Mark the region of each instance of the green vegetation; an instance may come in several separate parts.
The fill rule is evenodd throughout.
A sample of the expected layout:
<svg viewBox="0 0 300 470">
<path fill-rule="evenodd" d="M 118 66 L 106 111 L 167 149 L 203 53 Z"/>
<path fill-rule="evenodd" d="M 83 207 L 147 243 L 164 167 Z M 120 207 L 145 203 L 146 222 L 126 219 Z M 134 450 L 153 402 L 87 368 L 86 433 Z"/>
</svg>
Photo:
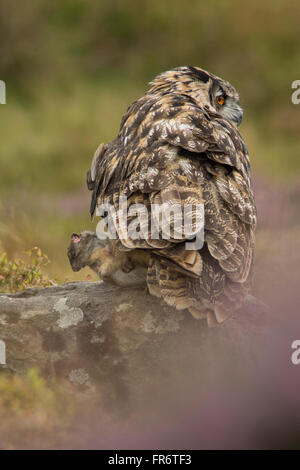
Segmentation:
<svg viewBox="0 0 300 470">
<path fill-rule="evenodd" d="M 39 248 L 35 247 L 24 254 L 30 259 L 26 261 L 21 258 L 17 258 L 12 261 L 9 261 L 5 252 L 0 256 L 0 292 L 8 293 L 22 291 L 29 287 L 48 287 L 54 284 L 43 274 L 42 269 L 50 263 L 47 255 L 43 254 Z"/>
<path fill-rule="evenodd" d="M 0 448 L 12 449 L 17 448 L 27 448 L 31 446 L 54 446 L 62 437 L 66 436 L 66 431 L 74 413 L 75 409 L 75 398 L 73 397 L 72 406 L 68 396 L 62 393 L 61 388 L 55 384 L 50 385 L 42 378 L 37 369 L 31 368 L 24 377 L 18 376 L 11 376 L 2 372 L 0 375 Z"/>
<path fill-rule="evenodd" d="M 300 169 L 298 134 L 300 123 L 300 107 L 291 104 L 291 82 L 299 78 L 300 52 L 298 34 L 300 3 L 296 0 L 255 0 L 246 3 L 239 0 L 182 1 L 178 0 L 101 0 L 68 0 L 64 2 L 45 0 L 31 0 L 22 6 L 8 0 L 2 0 L 0 7 L 0 78 L 7 83 L 7 104 L 0 107 L 0 252 L 5 250 L 10 258 L 37 245 L 50 256 L 49 275 L 61 281 L 67 279 L 81 279 L 86 273 L 71 273 L 65 254 L 71 232 L 95 228 L 88 215 L 89 195 L 85 185 L 85 176 L 94 151 L 100 142 L 107 142 L 115 136 L 122 116 L 128 105 L 145 91 L 148 81 L 163 70 L 185 64 L 199 65 L 231 81 L 240 92 L 245 112 L 241 131 L 248 145 L 254 172 L 286 184 L 298 177 Z"/>
<path fill-rule="evenodd" d="M 97 279 L 88 269 L 75 273 L 71 271 L 66 253 L 71 233 L 95 228 L 89 217 L 89 194 L 84 183 L 93 153 L 100 142 L 108 142 L 116 135 L 123 114 L 131 102 L 143 94 L 149 81 L 159 72 L 184 64 L 198 65 L 230 81 L 239 90 L 244 110 L 244 122 L 240 128 L 249 149 L 254 175 L 263 187 L 265 181 L 272 180 L 266 189 L 275 187 L 273 205 L 285 212 L 287 205 L 277 188 L 293 187 L 300 174 L 299 142 L 300 107 L 291 103 L 291 83 L 300 77 L 299 69 L 300 59 L 299 34 L 300 0 L 205 0 L 55 0 L 31 0 L 22 3 L 9 0 L 0 0 L 0 79 L 6 82 L 7 104 L 0 107 L 0 292 L 16 292 L 31 286 L 43 287 L 68 280 Z M 59 385 L 46 383 L 36 369 L 31 369 L 25 377 L 10 376 L 5 369 L 0 375 L 0 448 L 41 447 L 55 448 L 64 439 L 76 405 L 73 391 L 61 393 Z M 266 229 L 260 219 L 256 246 L 258 274 L 255 288 L 258 296 L 265 294 L 266 284 L 279 273 L 298 270 L 299 220 L 291 213 L 293 230 L 280 222 L 275 224 L 276 213 Z M 293 204 L 299 214 L 299 191 L 292 194 Z M 265 207 L 261 206 L 267 216 L 273 209 L 268 198 Z M 287 248 L 293 253 L 292 262 L 286 252 Z M 287 269 L 282 269 L 282 260 L 287 260 Z"/>
</svg>

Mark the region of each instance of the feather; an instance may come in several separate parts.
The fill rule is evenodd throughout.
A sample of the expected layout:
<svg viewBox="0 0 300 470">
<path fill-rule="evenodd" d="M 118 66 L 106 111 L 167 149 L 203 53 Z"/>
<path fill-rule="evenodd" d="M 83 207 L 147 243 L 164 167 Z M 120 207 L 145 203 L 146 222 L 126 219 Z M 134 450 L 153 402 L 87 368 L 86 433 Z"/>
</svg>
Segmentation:
<svg viewBox="0 0 300 470">
<path fill-rule="evenodd" d="M 212 90 L 220 84 L 238 103 L 238 95 L 232 86 L 218 77 L 200 69 L 191 67 L 182 67 L 160 75 L 152 83 L 149 91 L 129 107 L 122 120 L 118 136 L 106 146 L 101 144 L 94 155 L 92 166 L 87 178 L 88 188 L 92 190 L 91 215 L 95 213 L 97 206 L 109 203 L 119 213 L 121 197 L 127 197 L 128 210 L 125 221 L 116 216 L 116 232 L 122 250 L 148 250 L 151 254 L 148 269 L 147 282 L 150 293 L 163 298 L 168 304 L 181 309 L 189 307 L 194 316 L 207 316 L 209 323 L 221 322 L 234 312 L 240 305 L 249 288 L 253 264 L 254 242 L 254 232 L 256 224 L 256 210 L 251 185 L 249 156 L 244 142 L 235 124 L 227 119 L 214 108 L 211 101 Z M 195 236 L 195 222 L 184 226 L 182 214 L 187 206 L 194 222 L 199 206 L 204 208 L 204 246 L 187 251 L 185 243 Z M 146 213 L 139 228 L 141 236 L 136 239 L 131 232 L 123 236 L 123 224 L 135 224 L 134 208 L 136 204 L 146 207 Z M 165 226 L 170 221 L 170 233 L 165 237 Z M 153 208 L 155 205 L 163 209 L 158 215 Z"/>
</svg>

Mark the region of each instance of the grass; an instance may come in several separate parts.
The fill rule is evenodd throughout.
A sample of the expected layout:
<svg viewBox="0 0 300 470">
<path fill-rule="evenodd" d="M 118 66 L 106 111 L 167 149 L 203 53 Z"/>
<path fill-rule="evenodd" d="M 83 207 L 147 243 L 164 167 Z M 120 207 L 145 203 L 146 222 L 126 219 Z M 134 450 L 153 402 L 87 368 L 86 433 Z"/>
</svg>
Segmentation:
<svg viewBox="0 0 300 470">
<path fill-rule="evenodd" d="M 101 141 L 106 142 L 114 138 L 118 130 L 121 117 L 129 104 L 143 93 L 146 87 L 137 81 L 137 85 L 129 80 L 109 80 L 108 76 L 99 80 L 86 80 L 78 77 L 74 83 L 61 83 L 53 87 L 45 82 L 31 92 L 31 97 L 17 99 L 9 98 L 6 106 L 1 108 L 2 119 L 0 129 L 1 152 L 0 165 L 0 193 L 2 201 L 0 208 L 0 237 L 2 248 L 10 256 L 15 256 L 23 250 L 28 250 L 38 245 L 49 257 L 52 262 L 47 269 L 50 276 L 59 280 L 87 278 L 88 270 L 75 274 L 70 269 L 66 255 L 70 234 L 75 231 L 95 228 L 95 223 L 91 223 L 88 212 L 89 206 L 89 194 L 85 186 L 85 176 L 95 149 Z M 274 123 L 268 115 L 256 123 L 250 113 L 248 117 L 246 109 L 244 124 L 240 127 L 249 148 L 254 173 L 263 174 L 266 178 L 288 183 L 299 174 L 298 141 L 285 130 L 274 135 L 271 130 Z"/>
<path fill-rule="evenodd" d="M 132 87 L 118 90 L 118 94 L 113 86 L 102 86 L 98 84 L 82 82 L 66 90 L 40 88 L 37 96 L 33 97 L 33 103 L 29 106 L 18 101 L 8 102 L 4 109 L 1 109 L 3 119 L 0 130 L 0 137 L 2 145 L 0 164 L 0 190 L 2 194 L 8 191 L 18 191 L 22 189 L 51 194 L 59 192 L 63 193 L 83 187 L 85 182 L 85 175 L 90 163 L 91 156 L 100 141 L 107 141 L 113 138 L 118 129 L 121 117 L 130 101 L 134 99 Z M 138 89 L 136 97 L 142 92 Z"/>
<path fill-rule="evenodd" d="M 42 269 L 50 263 L 47 255 L 43 254 L 40 248 L 34 246 L 34 248 L 24 253 L 28 260 L 18 258 L 12 261 L 8 259 L 5 252 L 0 255 L 0 292 L 9 293 L 18 291 L 22 291 L 29 287 L 48 287 L 54 284 L 43 274 Z"/>
<path fill-rule="evenodd" d="M 119 1 L 76 0 L 63 2 L 32 0 L 26 8 L 18 8 L 8 0 L 2 0 L 0 7 L 0 39 L 3 46 L 0 61 L 0 78 L 7 82 L 7 104 L 0 107 L 0 251 L 5 251 L 11 259 L 23 251 L 39 245 L 52 261 L 47 270 L 61 281 L 66 278 L 77 279 L 86 273 L 71 273 L 65 254 L 71 232 L 94 228 L 88 216 L 89 196 L 85 187 L 85 176 L 95 149 L 101 141 L 106 142 L 114 138 L 119 128 L 121 118 L 130 103 L 144 93 L 147 82 L 162 70 L 185 64 L 199 65 L 231 81 L 240 91 L 245 112 L 244 122 L 241 129 L 249 149 L 254 173 L 287 185 L 298 177 L 300 169 L 298 134 L 300 122 L 300 106 L 291 105 L 291 82 L 298 78 L 299 52 L 297 30 L 299 7 L 297 0 L 258 0 L 245 4 L 235 0 L 201 2 L 190 0 L 190 8 L 183 8 L 180 0 L 154 1 L 134 0 L 130 3 Z"/>
<path fill-rule="evenodd" d="M 55 446 L 60 439 L 67 436 L 68 427 L 76 410 L 76 406 L 77 402 L 74 396 L 72 402 L 60 385 L 53 383 L 47 383 L 41 376 L 36 368 L 31 368 L 25 376 L 13 376 L 1 371 L 0 376 L 0 448 L 3 449 L 29 448 L 42 446 L 50 448 Z"/>
<path fill-rule="evenodd" d="M 231 81 L 240 92 L 245 113 L 241 131 L 249 148 L 254 178 L 258 177 L 278 188 L 293 186 L 300 173 L 299 145 L 300 107 L 291 104 L 291 83 L 299 77 L 300 52 L 298 34 L 300 7 L 299 0 L 255 0 L 247 3 L 236 0 L 190 0 L 186 7 L 181 0 L 134 0 L 127 2 L 120 0 L 66 0 L 31 0 L 23 7 L 9 0 L 2 0 L 0 4 L 0 79 L 7 83 L 7 104 L 0 108 L 0 291 L 18 291 L 30 285 L 48 285 L 54 278 L 58 283 L 74 280 L 96 280 L 97 276 L 87 268 L 77 273 L 72 272 L 66 254 L 71 233 L 95 229 L 96 222 L 91 222 L 89 215 L 89 195 L 85 183 L 86 173 L 97 145 L 115 138 L 121 118 L 130 103 L 144 93 L 148 81 L 161 71 L 183 64 L 199 65 Z M 65 436 L 72 411 L 68 391 L 61 394 L 57 384 L 46 383 L 34 369 L 24 377 L 14 377 L 0 373 L 0 448 L 39 447 L 39 438 L 51 449 Z M 261 220 L 257 232 L 255 293 L 263 299 L 268 281 L 279 278 L 276 290 L 281 291 L 281 273 L 297 272 L 299 264 L 298 255 L 299 226 L 293 218 L 291 227 L 262 227 Z M 40 247 L 33 252 L 29 262 L 23 252 Z M 298 204 L 299 192 L 294 195 L 293 203 Z"/>
</svg>

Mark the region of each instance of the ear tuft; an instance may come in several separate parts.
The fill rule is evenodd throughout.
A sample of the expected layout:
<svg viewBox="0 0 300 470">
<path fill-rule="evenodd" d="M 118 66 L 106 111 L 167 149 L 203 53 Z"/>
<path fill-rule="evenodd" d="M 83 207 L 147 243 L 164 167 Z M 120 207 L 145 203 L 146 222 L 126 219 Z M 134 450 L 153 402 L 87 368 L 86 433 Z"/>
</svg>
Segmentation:
<svg viewBox="0 0 300 470">
<path fill-rule="evenodd" d="M 205 83 L 207 83 L 209 79 L 209 75 L 201 69 L 199 70 L 192 66 L 189 66 L 190 71 L 201 81 Z"/>
</svg>

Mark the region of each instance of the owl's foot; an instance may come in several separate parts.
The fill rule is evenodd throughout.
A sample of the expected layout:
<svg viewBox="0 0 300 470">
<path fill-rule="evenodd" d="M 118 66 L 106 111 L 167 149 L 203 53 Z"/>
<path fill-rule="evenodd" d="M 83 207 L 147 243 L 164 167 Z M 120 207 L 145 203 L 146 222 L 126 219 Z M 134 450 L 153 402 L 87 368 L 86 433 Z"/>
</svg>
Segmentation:
<svg viewBox="0 0 300 470">
<path fill-rule="evenodd" d="M 206 319 L 208 327 L 214 327 L 218 325 L 218 323 L 219 323 L 213 310 L 202 308 L 204 309 L 199 309 L 195 307 L 189 307 L 188 309 L 189 311 L 195 319 Z"/>
</svg>

